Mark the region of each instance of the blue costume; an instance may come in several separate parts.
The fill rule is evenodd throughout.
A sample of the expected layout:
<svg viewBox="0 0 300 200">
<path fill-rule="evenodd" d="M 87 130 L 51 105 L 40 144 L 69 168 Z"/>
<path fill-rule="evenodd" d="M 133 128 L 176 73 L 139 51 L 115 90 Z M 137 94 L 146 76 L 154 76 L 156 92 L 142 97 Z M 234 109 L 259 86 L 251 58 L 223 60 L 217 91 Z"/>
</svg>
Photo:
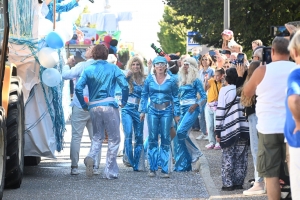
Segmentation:
<svg viewBox="0 0 300 200">
<path fill-rule="evenodd" d="M 117 178 L 119 170 L 116 160 L 117 155 L 120 142 L 120 132 L 119 127 L 120 121 L 120 117 L 118 109 L 118 105 L 114 98 L 115 94 L 115 89 L 117 82 L 122 90 L 122 104 L 126 105 L 128 97 L 128 84 L 124 75 L 118 67 L 103 60 L 98 60 L 84 70 L 76 85 L 75 92 L 78 99 L 83 109 L 89 109 L 92 121 L 94 134 L 91 148 L 89 153 L 85 160 L 87 175 L 92 175 L 93 167 L 96 157 L 101 150 L 102 142 L 105 137 L 104 134 L 104 130 L 106 130 L 108 137 L 108 148 L 106 162 L 106 166 L 104 170 L 104 178 L 110 179 Z M 87 84 L 88 88 L 89 94 L 89 105 L 84 101 L 83 90 Z"/>
<path fill-rule="evenodd" d="M 140 114 L 138 110 L 140 100 L 143 87 L 143 85 L 139 85 L 133 82 L 133 90 L 130 94 L 126 106 L 122 110 L 122 118 L 123 128 L 125 136 L 125 144 L 123 160 L 128 163 L 133 167 L 134 171 L 144 171 L 145 169 L 144 161 L 145 161 L 144 151 L 143 144 L 143 121 L 140 120 Z M 134 130 L 135 141 L 134 152 L 132 145 L 132 140 L 133 128 Z"/>
<path fill-rule="evenodd" d="M 176 80 L 168 74 L 162 84 L 157 83 L 155 75 L 154 74 L 148 76 L 144 83 L 144 87 L 142 93 L 141 104 L 140 102 L 141 109 L 141 113 L 145 113 L 148 112 L 148 125 L 149 135 L 148 140 L 149 144 L 148 151 L 148 158 L 151 172 L 154 172 L 158 170 L 158 154 L 160 154 L 161 164 L 162 173 L 167 174 L 170 172 L 169 160 L 171 159 L 170 138 L 170 130 L 173 116 L 180 116 L 178 94 L 178 88 Z M 160 63 L 167 63 L 166 58 L 158 56 L 153 60 L 153 64 Z M 159 148 L 158 144 L 158 137 L 159 133 L 161 136 L 161 144 Z M 148 98 L 150 98 L 150 102 L 148 106 Z"/>
<path fill-rule="evenodd" d="M 79 5 L 77 1 L 76 0 L 72 0 L 72 1 L 66 4 L 61 5 L 62 0 L 56 0 L 56 12 L 59 13 L 63 12 L 67 12 L 71 10 Z M 51 2 L 48 6 L 49 11 L 45 18 L 51 21 L 52 23 L 53 21 L 53 2 Z"/>
<path fill-rule="evenodd" d="M 203 107 L 206 103 L 207 97 L 202 84 L 199 79 L 195 79 L 192 84 L 183 85 L 179 87 L 180 111 L 181 113 L 179 125 L 177 129 L 177 134 L 174 139 L 175 161 L 175 166 L 174 171 L 189 171 L 192 169 L 191 164 L 192 162 L 196 162 L 202 154 L 200 150 L 195 146 L 189 137 L 189 131 L 194 123 L 198 117 L 200 110 L 203 112 Z M 191 113 L 188 111 L 191 105 L 195 104 L 196 102 L 199 106 Z M 197 101 L 197 92 L 200 94 L 201 98 Z"/>
</svg>

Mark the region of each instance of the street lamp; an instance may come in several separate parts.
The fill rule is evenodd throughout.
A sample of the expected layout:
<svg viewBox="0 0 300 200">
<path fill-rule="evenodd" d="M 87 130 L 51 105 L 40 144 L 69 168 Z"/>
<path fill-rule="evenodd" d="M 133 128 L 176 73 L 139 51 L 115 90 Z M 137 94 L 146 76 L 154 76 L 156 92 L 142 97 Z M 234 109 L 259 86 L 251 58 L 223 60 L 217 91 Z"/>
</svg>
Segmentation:
<svg viewBox="0 0 300 200">
<path fill-rule="evenodd" d="M 229 29 L 230 27 L 230 0 L 224 0 L 224 29 Z"/>
</svg>

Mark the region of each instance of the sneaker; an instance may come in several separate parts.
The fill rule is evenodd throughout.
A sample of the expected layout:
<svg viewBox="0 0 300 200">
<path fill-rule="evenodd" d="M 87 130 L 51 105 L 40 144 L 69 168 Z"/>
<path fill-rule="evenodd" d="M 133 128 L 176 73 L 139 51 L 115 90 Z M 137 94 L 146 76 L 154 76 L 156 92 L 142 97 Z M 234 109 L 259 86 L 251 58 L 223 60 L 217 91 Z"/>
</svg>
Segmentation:
<svg viewBox="0 0 300 200">
<path fill-rule="evenodd" d="M 212 143 L 210 143 L 205 146 L 207 149 L 214 149 L 214 146 L 216 146 Z"/>
<path fill-rule="evenodd" d="M 255 182 L 253 186 L 253 187 L 250 188 L 250 189 L 243 191 L 243 195 L 250 196 L 252 195 L 265 194 L 266 192 L 264 188 L 265 184 L 264 186 L 264 182 Z"/>
<path fill-rule="evenodd" d="M 210 139 L 208 138 L 210 137 L 206 136 L 202 139 L 208 141 Z"/>
<path fill-rule="evenodd" d="M 162 173 L 161 178 L 170 178 L 170 174 L 168 173 Z"/>
<path fill-rule="evenodd" d="M 199 172 L 200 168 L 200 163 L 201 165 L 200 160 L 199 158 L 197 161 L 191 163 L 192 167 L 192 171 L 197 172 Z"/>
<path fill-rule="evenodd" d="M 84 163 L 86 166 L 86 174 L 88 177 L 92 177 L 93 175 L 93 167 L 94 163 L 93 158 L 89 157 L 87 157 L 84 159 Z"/>
<path fill-rule="evenodd" d="M 221 148 L 220 144 L 218 143 L 216 143 L 214 147 L 215 150 L 220 150 Z"/>
<path fill-rule="evenodd" d="M 100 168 L 93 168 L 93 175 L 97 175 L 101 174 L 100 170 L 98 169 Z"/>
<path fill-rule="evenodd" d="M 154 171 L 149 171 L 148 176 L 151 177 L 155 177 L 156 176 L 156 172 Z"/>
<path fill-rule="evenodd" d="M 197 140 L 201 140 L 204 136 L 205 135 L 201 134 L 195 139 Z"/>
<path fill-rule="evenodd" d="M 78 168 L 72 168 L 71 171 L 71 175 L 78 175 L 79 173 Z"/>
</svg>

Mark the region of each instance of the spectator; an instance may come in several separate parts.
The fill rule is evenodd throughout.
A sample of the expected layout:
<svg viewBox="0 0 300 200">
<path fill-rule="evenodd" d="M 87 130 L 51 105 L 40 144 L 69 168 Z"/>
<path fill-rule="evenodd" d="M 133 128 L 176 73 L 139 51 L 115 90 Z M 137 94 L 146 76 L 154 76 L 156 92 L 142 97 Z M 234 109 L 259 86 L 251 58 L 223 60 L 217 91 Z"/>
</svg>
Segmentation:
<svg viewBox="0 0 300 200">
<path fill-rule="evenodd" d="M 207 149 L 214 149 L 218 150 L 221 149 L 219 142 L 216 142 L 215 134 L 214 129 L 215 131 L 215 127 L 216 111 L 218 104 L 218 100 L 219 92 L 222 86 L 222 80 L 224 73 L 225 73 L 223 69 L 221 69 L 216 71 L 214 78 L 207 79 L 206 78 L 204 83 L 205 91 L 207 91 L 207 103 L 205 107 L 205 115 L 206 125 L 208 133 L 209 142 L 210 143 L 205 146 Z"/>
<path fill-rule="evenodd" d="M 243 91 L 246 97 L 251 97 L 256 94 L 257 96 L 256 112 L 258 119 L 257 128 L 259 136 L 257 168 L 260 177 L 266 177 L 267 193 L 269 199 L 280 199 L 280 188 L 279 179 L 281 163 L 285 162 L 286 145 L 285 147 L 283 131 L 284 130 L 285 106 L 285 96 L 287 84 L 286 81 L 291 70 L 296 67 L 295 63 L 289 61 L 289 52 L 287 49 L 289 42 L 288 40 L 282 37 L 276 37 L 272 43 L 272 51 L 271 49 L 272 62 L 264 66 L 261 66 L 255 70 L 252 76 L 244 87 Z M 269 89 L 274 88 L 274 84 L 276 84 L 276 89 Z"/>
<path fill-rule="evenodd" d="M 300 164 L 299 156 L 300 154 L 300 114 L 299 110 L 300 104 L 300 70 L 299 66 L 300 62 L 300 31 L 298 31 L 293 37 L 288 47 L 292 58 L 297 63 L 297 68 L 291 72 L 288 78 L 288 82 L 286 104 L 286 119 L 284 133 L 288 143 L 289 153 L 290 158 L 289 167 L 290 181 L 291 187 L 292 199 L 299 199 L 300 197 Z"/>
<path fill-rule="evenodd" d="M 238 76 L 235 68 L 231 68 L 227 70 L 226 69 L 225 86 L 220 90 L 220 94 L 218 98 L 218 105 L 216 113 L 216 137 L 217 143 L 220 143 L 222 150 L 222 179 L 223 185 L 222 190 L 226 191 L 230 191 L 236 189 L 243 189 L 244 180 L 247 174 L 248 152 L 248 147 L 249 133 L 248 124 L 244 115 L 243 114 L 243 108 L 240 103 L 240 99 L 237 95 L 235 83 Z"/>
<path fill-rule="evenodd" d="M 259 40 L 256 40 L 252 41 L 252 47 L 253 51 L 258 47 L 263 45 L 262 41 L 258 39 Z"/>
<path fill-rule="evenodd" d="M 247 118 L 249 122 L 250 147 L 253 159 L 254 167 L 254 173 L 255 181 L 253 187 L 243 192 L 244 195 L 249 195 L 264 194 L 265 192 L 263 179 L 264 178 L 259 176 L 257 170 L 256 165 L 257 161 L 258 143 L 258 136 L 257 134 L 258 132 L 256 127 L 257 123 L 257 117 L 255 111 L 256 100 L 256 96 L 250 97 L 252 98 L 246 97 L 245 97 L 242 92 L 241 99 L 241 104 L 246 107 L 245 108 L 245 115 Z M 259 61 L 253 61 L 250 65 L 246 79 L 246 80 L 245 84 L 251 77 L 254 71 L 255 70 L 259 67 L 260 63 Z"/>
<path fill-rule="evenodd" d="M 263 59 L 263 46 L 260 46 L 256 48 L 253 53 L 252 60 L 255 61 L 261 61 L 262 63 Z"/>
</svg>

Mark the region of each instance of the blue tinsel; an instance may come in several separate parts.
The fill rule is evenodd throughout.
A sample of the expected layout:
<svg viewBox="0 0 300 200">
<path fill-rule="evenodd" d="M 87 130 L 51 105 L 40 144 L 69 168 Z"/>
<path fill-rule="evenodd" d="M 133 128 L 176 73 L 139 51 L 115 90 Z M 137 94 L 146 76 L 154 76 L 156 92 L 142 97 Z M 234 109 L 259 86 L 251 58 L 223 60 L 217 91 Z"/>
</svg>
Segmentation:
<svg viewBox="0 0 300 200">
<path fill-rule="evenodd" d="M 62 105 L 62 95 L 63 81 L 58 86 L 54 87 L 49 87 L 45 85 L 42 81 L 42 73 L 46 68 L 41 66 L 39 73 L 40 74 L 41 84 L 44 95 L 48 110 L 50 116 L 53 124 L 53 130 L 55 134 L 56 142 L 57 146 L 56 149 L 59 153 L 63 148 L 63 137 L 65 130 L 65 122 L 63 110 Z M 13 44 L 26 46 L 30 49 L 32 54 L 27 56 L 29 57 L 34 56 L 35 60 L 39 62 L 38 58 L 36 54 L 37 54 L 39 47 L 44 47 L 44 40 L 39 41 L 33 40 L 10 38 L 9 42 Z M 33 125 L 26 130 L 27 131 L 34 128 L 43 118 L 45 115 L 44 113 Z M 60 57 L 60 63 L 55 68 L 61 73 L 63 65 L 63 60 L 61 56 Z M 48 93 L 53 95 L 50 95 L 47 98 L 47 94 L 46 89 L 48 89 Z M 59 55 L 61 54 L 59 49 Z"/>
</svg>

